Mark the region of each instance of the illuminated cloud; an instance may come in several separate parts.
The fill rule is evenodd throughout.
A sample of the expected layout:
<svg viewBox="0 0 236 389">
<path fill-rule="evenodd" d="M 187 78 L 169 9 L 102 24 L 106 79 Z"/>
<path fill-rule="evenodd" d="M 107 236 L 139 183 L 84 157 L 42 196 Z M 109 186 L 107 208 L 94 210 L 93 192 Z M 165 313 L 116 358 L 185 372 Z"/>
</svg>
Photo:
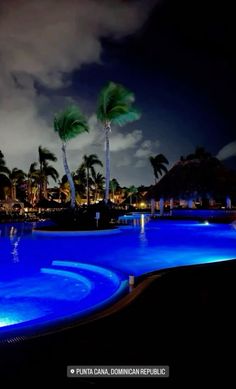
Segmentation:
<svg viewBox="0 0 236 389">
<path fill-rule="evenodd" d="M 138 130 L 134 130 L 133 132 L 125 134 L 126 133 L 116 132 L 111 134 L 110 150 L 114 152 L 115 152 L 132 148 L 134 148 L 142 138 L 142 131 Z"/>
<path fill-rule="evenodd" d="M 135 153 L 135 157 L 140 158 L 147 158 L 156 153 L 156 151 L 160 144 L 160 142 L 158 141 L 145 140 L 136 151 Z"/>
<path fill-rule="evenodd" d="M 148 140 L 144 141 L 141 145 L 140 148 L 136 150 L 135 156 L 139 158 L 146 157 L 150 156 L 151 155 L 152 143 L 150 140 Z"/>
<path fill-rule="evenodd" d="M 224 160 L 234 156 L 236 156 L 236 141 L 232 141 L 234 142 L 231 142 L 226 145 L 220 150 L 216 156 L 219 160 Z"/>
<path fill-rule="evenodd" d="M 148 1 L 146 7 L 136 2 L 125 2 L 121 0 L 107 1 L 81 0 L 49 0 L 45 1 L 31 0 L 20 1 L 9 0 L 1 3 L 0 9 L 1 13 L 0 24 L 0 48 L 2 66 L 6 69 L 10 77 L 14 76 L 17 83 L 24 85 L 22 78 L 25 74 L 51 88 L 58 88 L 64 85 L 65 75 L 79 69 L 83 65 L 100 61 L 102 49 L 101 38 L 106 36 L 119 38 L 135 32 L 144 22 L 150 8 L 150 2 Z"/>
<path fill-rule="evenodd" d="M 140 159 L 136 161 L 134 165 L 135 168 L 142 168 L 146 167 L 147 163 L 148 162 L 143 159 Z"/>
<path fill-rule="evenodd" d="M 49 0 L 45 1 L 31 0 L 8 0 L 0 3 L 0 142 L 1 148 L 4 153 L 9 167 L 17 166 L 27 171 L 31 162 L 37 160 L 37 149 L 39 145 L 49 147 L 59 158 L 60 152 L 60 144 L 56 135 L 53 131 L 53 116 L 58 107 L 54 105 L 54 101 L 49 92 L 69 87 L 73 72 L 88 64 L 101 63 L 102 48 L 101 39 L 107 37 L 111 39 L 119 39 L 134 33 L 142 26 L 156 1 L 137 2 L 118 0 Z M 86 152 L 99 151 L 102 156 L 104 142 L 99 128 L 93 116 L 90 120 L 91 131 L 89 135 L 83 135 L 69 144 L 69 157 L 72 157 L 72 168 L 78 166 L 78 156 Z M 113 151 L 126 149 L 135 146 L 142 134 L 136 131 L 123 135 L 118 132 L 114 131 L 111 148 Z M 88 101 L 83 104 L 88 108 L 88 112 L 93 112 L 94 108 L 89 105 L 92 104 Z M 56 168 L 63 174 L 62 162 L 58 161 Z M 70 90 L 67 88 L 67 100 L 70 101 Z"/>
</svg>

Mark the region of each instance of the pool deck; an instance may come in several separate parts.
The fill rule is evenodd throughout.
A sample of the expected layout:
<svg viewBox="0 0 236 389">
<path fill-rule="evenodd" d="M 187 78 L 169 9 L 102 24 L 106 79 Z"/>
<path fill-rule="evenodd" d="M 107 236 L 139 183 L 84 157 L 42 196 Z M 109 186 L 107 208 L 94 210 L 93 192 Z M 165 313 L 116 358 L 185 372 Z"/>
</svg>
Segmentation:
<svg viewBox="0 0 236 389">
<path fill-rule="evenodd" d="M 236 260 L 231 261 L 173 269 L 157 277 L 152 275 L 145 284 L 140 283 L 130 300 L 117 309 L 111 307 L 110 315 L 102 314 L 98 320 L 87 321 L 84 325 L 74 326 L 61 332 L 39 337 L 20 343 L 0 345 L 0 383 L 8 383 L 14 380 L 24 383 L 38 382 L 64 384 L 64 387 L 108 384 L 112 382 L 102 379 L 66 379 L 66 365 L 113 365 L 117 364 L 128 365 L 170 365 L 170 379 L 149 379 L 148 383 L 153 380 L 157 387 L 168 387 L 170 383 L 176 384 L 186 381 L 189 387 L 198 382 L 203 384 L 207 382 L 232 380 L 230 388 L 235 386 L 235 368 L 234 364 L 236 344 L 235 330 L 236 326 L 235 312 L 236 282 Z M 128 378 L 127 383 L 134 383 L 135 379 Z M 127 379 L 117 379 L 121 385 Z"/>
</svg>

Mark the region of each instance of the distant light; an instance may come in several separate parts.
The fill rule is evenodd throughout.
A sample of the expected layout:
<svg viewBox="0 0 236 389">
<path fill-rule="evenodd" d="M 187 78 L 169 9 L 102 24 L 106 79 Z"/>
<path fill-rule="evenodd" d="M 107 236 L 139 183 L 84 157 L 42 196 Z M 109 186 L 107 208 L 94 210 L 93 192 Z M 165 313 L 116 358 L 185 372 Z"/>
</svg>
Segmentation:
<svg viewBox="0 0 236 389">
<path fill-rule="evenodd" d="M 203 224 L 205 225 L 209 225 L 210 224 L 206 219 L 206 222 L 205 220 Z"/>
</svg>

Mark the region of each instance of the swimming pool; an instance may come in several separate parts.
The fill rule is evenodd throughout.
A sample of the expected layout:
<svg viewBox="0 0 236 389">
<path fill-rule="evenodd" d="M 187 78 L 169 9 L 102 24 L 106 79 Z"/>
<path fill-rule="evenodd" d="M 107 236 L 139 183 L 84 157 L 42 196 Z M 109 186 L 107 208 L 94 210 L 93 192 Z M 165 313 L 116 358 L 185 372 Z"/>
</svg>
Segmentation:
<svg viewBox="0 0 236 389">
<path fill-rule="evenodd" d="M 116 299 L 127 287 L 127 280 L 129 275 L 139 276 L 157 270 L 181 266 L 228 260 L 236 258 L 236 230 L 234 224 L 211 224 L 204 222 L 176 221 L 150 221 L 145 224 L 143 216 L 136 226 L 129 225 L 119 227 L 119 233 L 110 235 L 85 235 L 77 236 L 41 234 L 32 233 L 32 225 L 28 223 L 9 225 L 0 225 L 0 334 L 4 334 L 12 330 L 22 330 L 33 331 L 39 327 L 67 319 L 84 316 Z"/>
<path fill-rule="evenodd" d="M 172 216 L 185 217 L 195 218 L 194 217 L 208 218 L 208 219 L 216 217 L 217 218 L 223 218 L 231 216 L 236 218 L 236 211 L 231 209 L 212 209 L 208 210 L 200 209 L 174 209 L 172 211 Z"/>
</svg>

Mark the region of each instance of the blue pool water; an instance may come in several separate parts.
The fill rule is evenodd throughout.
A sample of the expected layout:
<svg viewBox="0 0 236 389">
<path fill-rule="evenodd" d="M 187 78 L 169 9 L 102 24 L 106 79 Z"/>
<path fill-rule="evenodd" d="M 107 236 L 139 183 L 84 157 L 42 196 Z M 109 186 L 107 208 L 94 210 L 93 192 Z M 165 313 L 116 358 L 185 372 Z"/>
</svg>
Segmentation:
<svg viewBox="0 0 236 389">
<path fill-rule="evenodd" d="M 213 210 L 215 209 L 210 210 L 196 209 L 191 210 L 191 209 L 176 209 L 172 210 L 172 216 L 189 217 L 201 217 L 205 218 L 220 217 L 232 216 L 236 217 L 236 212 L 235 210 L 225 209 L 221 209 Z"/>
<path fill-rule="evenodd" d="M 33 233 L 31 224 L 0 225 L 0 334 L 11 329 L 33 328 L 63 319 L 87 314 L 116 298 L 127 285 L 128 276 L 132 274 L 136 276 L 160 269 L 196 264 L 228 260 L 236 258 L 236 230 L 234 224 L 210 224 L 206 222 L 174 221 L 150 221 L 145 224 L 142 219 L 140 224 L 135 226 L 129 225 L 120 227 L 120 231 L 116 234 L 72 236 L 63 235 L 57 236 Z"/>
</svg>

